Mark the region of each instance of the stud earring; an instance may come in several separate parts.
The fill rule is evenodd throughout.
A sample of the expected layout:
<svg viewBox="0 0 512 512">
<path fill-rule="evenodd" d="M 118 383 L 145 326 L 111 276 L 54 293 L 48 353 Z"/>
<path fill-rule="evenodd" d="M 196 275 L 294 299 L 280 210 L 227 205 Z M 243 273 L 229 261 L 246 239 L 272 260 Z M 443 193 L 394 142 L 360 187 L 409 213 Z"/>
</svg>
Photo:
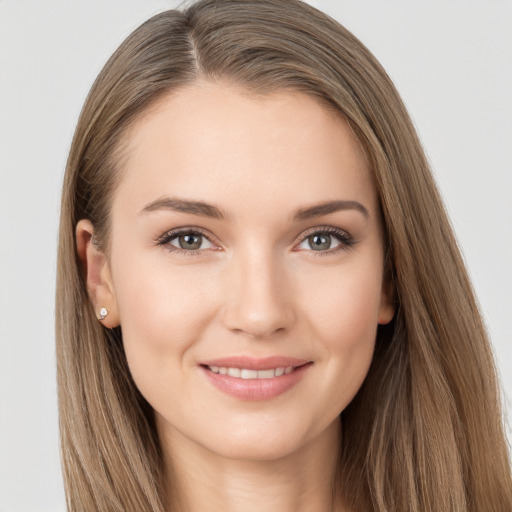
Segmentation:
<svg viewBox="0 0 512 512">
<path fill-rule="evenodd" d="M 108 311 L 107 308 L 103 307 L 100 309 L 99 316 L 99 320 L 104 320 L 107 315 L 108 315 Z"/>
</svg>

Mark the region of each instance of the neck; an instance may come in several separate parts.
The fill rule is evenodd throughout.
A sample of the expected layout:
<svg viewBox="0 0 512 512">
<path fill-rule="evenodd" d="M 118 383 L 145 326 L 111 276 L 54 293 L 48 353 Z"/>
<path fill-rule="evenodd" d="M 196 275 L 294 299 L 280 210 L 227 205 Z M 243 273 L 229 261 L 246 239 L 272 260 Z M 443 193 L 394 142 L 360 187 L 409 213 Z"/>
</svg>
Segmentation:
<svg viewBox="0 0 512 512">
<path fill-rule="evenodd" d="M 333 488 L 341 439 L 341 425 L 337 419 L 321 435 L 294 452 L 274 460 L 243 460 L 224 457 L 198 444 L 176 431 L 167 434 L 163 440 L 164 456 L 168 482 L 170 510 L 182 512 L 240 512 L 254 512 L 264 510 L 268 512 L 342 512 L 341 506 L 333 501 Z"/>
</svg>

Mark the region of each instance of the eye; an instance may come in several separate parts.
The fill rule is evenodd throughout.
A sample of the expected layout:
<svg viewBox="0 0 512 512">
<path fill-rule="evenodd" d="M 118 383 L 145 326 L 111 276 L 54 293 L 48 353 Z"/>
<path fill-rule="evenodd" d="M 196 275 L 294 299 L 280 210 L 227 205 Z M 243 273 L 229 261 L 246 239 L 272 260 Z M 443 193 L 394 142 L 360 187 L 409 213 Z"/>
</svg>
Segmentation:
<svg viewBox="0 0 512 512">
<path fill-rule="evenodd" d="M 324 228 L 316 228 L 305 233 L 298 247 L 299 250 L 309 250 L 321 253 L 332 253 L 347 249 L 353 245 L 354 241 L 353 237 L 344 231 L 333 227 L 328 227 Z"/>
<path fill-rule="evenodd" d="M 205 237 L 199 233 L 189 232 L 191 233 L 181 234 L 176 236 L 170 239 L 168 243 L 173 246 L 186 250 L 196 250 L 210 248 L 214 245 Z"/>
<path fill-rule="evenodd" d="M 171 251 L 175 251 L 185 253 L 194 253 L 203 250 L 216 248 L 216 246 L 202 233 L 198 231 L 188 229 L 190 230 L 179 230 L 168 232 L 157 241 L 158 245 L 165 246 Z"/>
</svg>

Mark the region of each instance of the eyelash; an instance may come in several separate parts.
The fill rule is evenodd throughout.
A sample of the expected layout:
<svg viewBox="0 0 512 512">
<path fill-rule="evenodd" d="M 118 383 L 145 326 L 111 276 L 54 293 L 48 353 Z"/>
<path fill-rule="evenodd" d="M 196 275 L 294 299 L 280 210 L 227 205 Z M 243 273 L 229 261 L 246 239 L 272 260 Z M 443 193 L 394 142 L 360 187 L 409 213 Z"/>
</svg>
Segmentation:
<svg viewBox="0 0 512 512">
<path fill-rule="evenodd" d="M 296 245 L 299 245 L 313 235 L 327 235 L 334 236 L 341 244 L 337 247 L 323 251 L 316 251 L 309 249 L 314 256 L 325 256 L 335 254 L 339 252 L 348 250 L 356 243 L 355 239 L 346 231 L 330 226 L 320 226 L 308 230 L 301 236 Z M 186 250 L 170 245 L 171 241 L 181 235 L 190 235 L 201 236 L 205 238 L 211 243 L 215 244 L 215 241 L 210 240 L 211 236 L 199 228 L 180 228 L 178 229 L 169 231 L 156 240 L 156 245 L 161 246 L 166 246 L 169 252 L 191 256 L 198 255 L 206 249 Z"/>
</svg>

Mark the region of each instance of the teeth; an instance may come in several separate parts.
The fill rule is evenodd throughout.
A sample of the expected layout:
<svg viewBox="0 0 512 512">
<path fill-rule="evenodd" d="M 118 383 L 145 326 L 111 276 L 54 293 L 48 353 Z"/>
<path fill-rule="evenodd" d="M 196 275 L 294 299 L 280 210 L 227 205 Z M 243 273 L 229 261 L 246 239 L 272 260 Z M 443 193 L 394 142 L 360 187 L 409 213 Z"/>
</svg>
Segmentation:
<svg viewBox="0 0 512 512">
<path fill-rule="evenodd" d="M 241 377 L 241 370 L 238 368 L 228 368 L 227 371 L 227 375 L 234 377 Z"/>
<path fill-rule="evenodd" d="M 261 370 L 257 371 L 257 378 L 270 378 L 275 377 L 275 370 L 273 369 L 269 369 L 271 370 Z"/>
<path fill-rule="evenodd" d="M 290 374 L 294 370 L 294 366 L 285 367 L 281 367 L 273 369 L 261 370 L 256 370 L 224 367 L 208 366 L 209 369 L 214 373 L 245 379 L 267 379 L 281 376 L 285 374 Z"/>
<path fill-rule="evenodd" d="M 240 374 L 241 378 L 246 379 L 253 379 L 258 378 L 258 374 L 259 372 L 255 370 L 242 369 Z"/>
</svg>

